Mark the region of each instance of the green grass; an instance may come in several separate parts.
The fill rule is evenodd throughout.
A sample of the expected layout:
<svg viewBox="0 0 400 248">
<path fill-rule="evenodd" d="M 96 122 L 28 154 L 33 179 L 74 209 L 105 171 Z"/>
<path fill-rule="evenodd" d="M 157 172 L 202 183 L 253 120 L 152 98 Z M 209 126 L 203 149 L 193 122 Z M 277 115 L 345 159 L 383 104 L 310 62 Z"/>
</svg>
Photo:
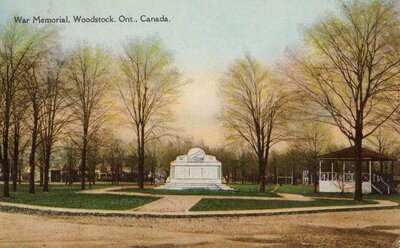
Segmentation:
<svg viewBox="0 0 400 248">
<path fill-rule="evenodd" d="M 379 200 L 386 200 L 395 202 L 400 203 L 400 194 L 396 193 L 398 194 L 384 195 L 379 195 L 375 194 L 371 195 L 364 195 L 365 200 L 366 199 Z"/>
<path fill-rule="evenodd" d="M 194 206 L 189 211 L 216 211 L 239 210 L 271 209 L 289 208 L 306 207 L 334 206 L 366 205 L 367 204 L 376 204 L 376 202 L 369 200 L 361 202 L 356 202 L 349 200 L 326 199 L 320 198 L 316 199 L 313 201 L 298 201 L 276 200 L 266 200 L 232 199 L 221 199 L 203 198 Z"/>
<path fill-rule="evenodd" d="M 19 203 L 42 206 L 69 208 L 88 209 L 111 210 L 125 210 L 132 209 L 159 199 L 158 197 L 130 196 L 99 194 L 79 194 L 80 185 L 51 185 L 49 194 L 41 192 L 41 187 L 36 187 L 36 194 L 32 195 L 27 193 L 28 191 L 28 185 L 19 185 L 17 192 L 11 192 L 12 198 L 6 198 L 0 197 L 1 202 Z M 108 187 L 111 185 L 93 185 L 92 188 Z M 0 187 L 2 193 L 3 187 L 1 184 Z"/>
<path fill-rule="evenodd" d="M 277 193 L 302 194 L 301 195 L 313 197 L 317 197 L 338 198 L 350 198 L 350 199 L 354 197 L 354 193 L 324 193 L 326 192 L 316 193 L 314 191 L 314 187 L 311 185 L 282 185 L 277 191 Z M 395 202 L 400 203 L 400 194 L 396 193 L 396 194 L 385 195 L 373 194 L 365 194 L 363 197 L 368 200 L 387 200 Z"/>
<path fill-rule="evenodd" d="M 305 185 L 302 184 L 298 185 L 283 185 L 278 188 L 276 192 L 279 193 L 297 194 L 306 195 L 310 195 L 314 194 L 314 187 L 311 185 Z"/>
<path fill-rule="evenodd" d="M 248 192 L 259 193 L 259 185 L 257 184 L 230 184 L 232 185 L 228 185 L 233 188 L 239 192 Z M 275 185 L 269 184 L 267 184 L 266 187 L 265 191 L 267 192 L 271 192 L 275 187 Z"/>
<path fill-rule="evenodd" d="M 123 192 L 134 192 L 150 194 L 158 194 L 165 195 L 163 194 L 174 195 L 198 195 L 221 196 L 238 196 L 261 197 L 280 197 L 276 193 L 268 192 L 264 193 L 260 193 L 255 189 L 254 185 L 229 185 L 237 191 L 222 191 L 197 189 L 195 190 L 168 190 L 160 189 L 144 188 L 146 189 L 131 188 L 118 190 L 116 191 Z"/>
</svg>

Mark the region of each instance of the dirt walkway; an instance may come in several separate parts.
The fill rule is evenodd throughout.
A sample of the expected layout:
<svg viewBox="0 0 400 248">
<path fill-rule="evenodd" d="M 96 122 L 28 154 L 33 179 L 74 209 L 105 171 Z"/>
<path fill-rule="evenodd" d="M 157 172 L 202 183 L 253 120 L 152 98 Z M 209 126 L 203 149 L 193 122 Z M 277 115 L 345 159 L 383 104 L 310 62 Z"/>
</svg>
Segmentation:
<svg viewBox="0 0 400 248">
<path fill-rule="evenodd" d="M 178 196 L 167 196 L 160 199 L 145 205 L 139 207 L 133 210 L 136 212 L 149 213 L 182 213 L 189 212 L 189 209 L 197 203 L 202 197 L 196 196 L 184 196 L 186 197 Z"/>
<path fill-rule="evenodd" d="M 166 219 L 78 217 L 55 217 L 5 213 L 0 212 L 0 247 L 189 247 L 333 247 L 391 247 L 400 236 L 400 209 L 360 212 L 321 213 L 317 214 L 280 216 L 207 218 L 189 219 Z"/>
</svg>

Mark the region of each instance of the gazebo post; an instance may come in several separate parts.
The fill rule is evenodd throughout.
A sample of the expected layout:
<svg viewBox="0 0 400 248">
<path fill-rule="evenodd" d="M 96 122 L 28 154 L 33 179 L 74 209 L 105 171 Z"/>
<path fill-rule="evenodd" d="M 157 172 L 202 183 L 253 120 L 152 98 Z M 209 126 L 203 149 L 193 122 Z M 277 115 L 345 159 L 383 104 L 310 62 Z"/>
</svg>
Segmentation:
<svg viewBox="0 0 400 248">
<path fill-rule="evenodd" d="M 320 160 L 319 163 L 319 181 L 321 181 L 321 172 L 322 164 L 322 160 Z"/>
<path fill-rule="evenodd" d="M 372 169 L 371 171 L 372 164 L 372 160 L 369 160 L 369 181 L 371 182 L 372 177 L 371 173 Z"/>
<path fill-rule="evenodd" d="M 346 163 L 345 165 L 345 160 L 343 160 L 343 178 L 345 175 L 345 169 Z"/>
</svg>

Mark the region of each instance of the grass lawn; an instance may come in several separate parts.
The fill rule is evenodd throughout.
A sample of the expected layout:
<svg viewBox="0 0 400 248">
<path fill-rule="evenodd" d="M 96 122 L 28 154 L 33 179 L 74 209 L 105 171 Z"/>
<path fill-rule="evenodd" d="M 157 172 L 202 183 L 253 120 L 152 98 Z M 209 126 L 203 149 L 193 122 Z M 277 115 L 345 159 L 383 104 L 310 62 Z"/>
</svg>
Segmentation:
<svg viewBox="0 0 400 248">
<path fill-rule="evenodd" d="M 315 193 L 312 185 L 282 185 L 277 191 L 277 193 L 284 193 L 299 194 L 307 196 L 320 197 L 343 198 L 351 198 L 355 197 L 353 193 Z M 400 194 L 396 193 L 398 194 L 385 195 L 375 194 L 366 194 L 364 195 L 364 199 L 369 200 L 387 200 L 400 203 Z"/>
<path fill-rule="evenodd" d="M 236 191 L 241 192 L 250 192 L 259 193 L 259 185 L 257 184 L 230 184 L 229 186 L 235 189 Z M 266 184 L 265 192 L 271 192 L 275 187 L 275 185 L 270 184 Z"/>
<path fill-rule="evenodd" d="M 324 198 L 316 199 L 313 201 L 297 201 L 275 200 L 266 200 L 232 199 L 221 199 L 203 198 L 194 206 L 189 211 L 215 211 L 238 210 L 270 209 L 286 208 L 307 207 L 332 206 L 366 205 L 364 204 L 376 204 L 376 202 L 369 200 L 361 202 L 356 202 L 348 200 L 322 199 Z"/>
<path fill-rule="evenodd" d="M 276 192 L 279 193 L 298 194 L 305 195 L 309 196 L 314 194 L 314 189 L 313 185 L 305 185 L 301 184 L 297 185 L 293 185 L 287 184 L 288 185 L 283 185 L 278 188 Z"/>
<path fill-rule="evenodd" d="M 132 209 L 159 199 L 158 197 L 127 196 L 119 195 L 93 194 L 79 194 L 80 185 L 50 185 L 50 193 L 45 193 L 41 192 L 42 188 L 38 186 L 36 188 L 36 194 L 32 195 L 28 194 L 28 185 L 19 185 L 17 192 L 11 192 L 12 198 L 6 198 L 0 197 L 0 201 L 4 202 L 19 203 L 43 206 L 58 207 L 69 208 L 88 209 L 111 210 L 125 210 Z M 110 187 L 110 185 L 93 185 L 91 189 L 103 187 Z M 1 193 L 3 189 L 3 185 L 0 185 Z"/>
<path fill-rule="evenodd" d="M 146 188 L 144 189 L 132 188 L 117 190 L 115 191 L 128 192 L 136 192 L 150 194 L 159 194 L 182 195 L 199 195 L 222 196 L 238 196 L 261 197 L 280 197 L 275 193 L 269 192 L 263 193 L 259 193 L 257 188 L 252 185 L 229 185 L 237 191 L 221 191 L 197 189 L 195 190 L 170 190 L 158 189 Z"/>
</svg>

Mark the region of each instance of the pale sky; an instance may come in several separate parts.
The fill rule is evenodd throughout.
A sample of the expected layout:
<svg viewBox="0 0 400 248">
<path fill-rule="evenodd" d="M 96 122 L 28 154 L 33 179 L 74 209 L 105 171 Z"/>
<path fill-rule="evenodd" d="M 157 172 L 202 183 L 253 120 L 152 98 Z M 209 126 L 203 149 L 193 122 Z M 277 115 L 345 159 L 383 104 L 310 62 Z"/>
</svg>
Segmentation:
<svg viewBox="0 0 400 248">
<path fill-rule="evenodd" d="M 301 28 L 312 23 L 328 13 L 336 10 L 341 2 L 332 0 L 238 0 L 234 1 L 212 0 L 145 0 L 139 1 L 83 0 L 22 0 L 16 1 L 0 0 L 0 24 L 3 25 L 13 19 L 14 14 L 31 19 L 33 15 L 48 18 L 54 18 L 67 15 L 71 19 L 75 15 L 105 17 L 112 15 L 116 23 L 79 23 L 57 24 L 62 30 L 62 42 L 66 49 L 82 41 L 106 46 L 117 55 L 127 38 L 157 36 L 163 40 L 166 46 L 175 56 L 175 64 L 183 74 L 183 80 L 191 82 L 183 88 L 176 111 L 176 121 L 174 125 L 181 128 L 197 140 L 204 140 L 207 145 L 216 146 L 223 142 L 223 131 L 216 118 L 220 112 L 217 91 L 217 81 L 234 59 L 242 56 L 246 51 L 271 66 L 283 56 L 285 47 L 302 42 Z M 135 23 L 122 23 L 118 21 L 120 15 L 137 19 L 142 15 L 158 17 L 164 15 L 172 21 L 165 23 L 144 23 L 139 21 Z"/>
</svg>

